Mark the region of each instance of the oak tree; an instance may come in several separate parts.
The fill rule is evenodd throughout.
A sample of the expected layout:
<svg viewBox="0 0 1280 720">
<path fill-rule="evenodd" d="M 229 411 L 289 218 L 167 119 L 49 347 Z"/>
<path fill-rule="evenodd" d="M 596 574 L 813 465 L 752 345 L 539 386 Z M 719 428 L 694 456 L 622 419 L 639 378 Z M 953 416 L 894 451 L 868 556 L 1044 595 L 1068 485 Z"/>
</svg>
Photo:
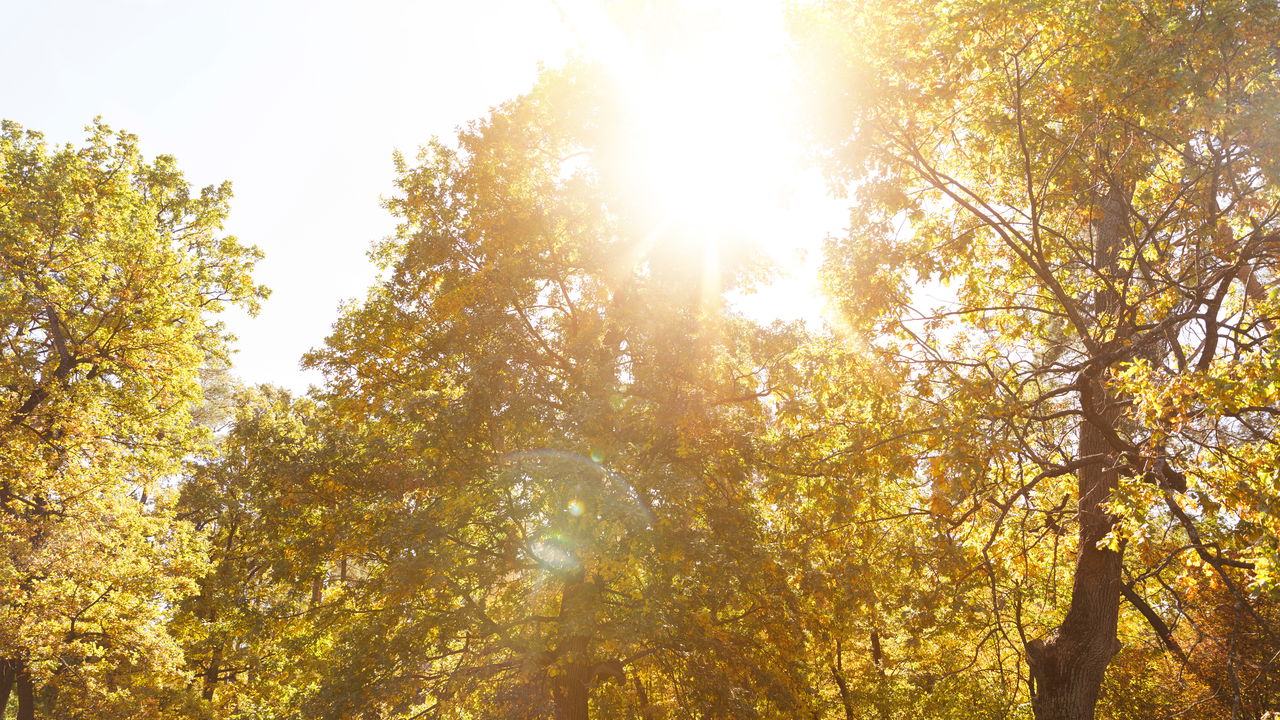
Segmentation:
<svg viewBox="0 0 1280 720">
<path fill-rule="evenodd" d="M 1060 620 L 1025 614 L 1024 603 L 993 604 L 1025 641 L 1028 683 L 1036 718 L 1092 718 L 1107 669 L 1117 651 L 1121 604 L 1126 599 L 1166 638 L 1158 612 L 1140 588 L 1172 563 L 1201 563 L 1248 604 L 1246 589 L 1270 546 L 1222 539 L 1236 510 L 1266 525 L 1269 512 L 1231 501 L 1248 478 L 1239 450 L 1268 445 L 1277 397 L 1231 385 L 1228 401 L 1198 387 L 1239 371 L 1260 378 L 1275 356 L 1277 205 L 1274 120 L 1279 88 L 1274 45 L 1280 14 L 1272 2 L 1145 2 L 865 3 L 826 7 L 811 27 L 832 64 L 847 71 L 830 94 L 833 163 L 857 178 L 853 227 L 828 257 L 829 276 L 850 324 L 866 330 L 886 360 L 908 368 L 918 400 L 938 411 L 918 428 L 932 437 L 926 465 L 940 516 L 992 523 L 987 551 L 999 549 L 1011 526 L 1034 532 L 1033 555 L 1066 541 L 1076 552 Z M 1153 401 L 1174 389 L 1187 388 L 1172 406 Z"/>
<path fill-rule="evenodd" d="M 208 358 L 226 354 L 226 334 L 213 316 L 229 304 L 255 305 L 263 293 L 248 277 L 258 252 L 219 232 L 231 197 L 228 184 L 193 191 L 170 156 L 144 160 L 135 138 L 95 122 L 83 147 L 50 147 L 40 135 L 6 121 L 0 135 L 0 465 L 0 712 L 16 700 L 16 717 L 152 717 L 179 703 L 184 691 L 181 651 L 164 627 L 172 606 L 189 591 L 204 567 L 199 537 L 174 515 L 170 480 L 182 459 L 208 435 L 191 417 L 202 396 L 198 372 Z"/>
</svg>

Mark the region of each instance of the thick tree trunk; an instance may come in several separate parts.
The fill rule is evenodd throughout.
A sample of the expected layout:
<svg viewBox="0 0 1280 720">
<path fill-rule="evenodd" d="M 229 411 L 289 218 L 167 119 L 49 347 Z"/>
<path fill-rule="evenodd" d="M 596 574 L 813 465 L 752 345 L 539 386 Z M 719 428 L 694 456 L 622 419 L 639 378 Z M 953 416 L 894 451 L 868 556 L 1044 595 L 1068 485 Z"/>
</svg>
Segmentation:
<svg viewBox="0 0 1280 720">
<path fill-rule="evenodd" d="M 1116 487 L 1117 471 L 1106 465 L 1094 465 L 1079 472 L 1080 543 L 1069 610 L 1061 625 L 1045 638 L 1031 641 L 1027 646 L 1028 662 L 1034 683 L 1033 708 L 1036 720 L 1092 720 L 1105 670 L 1119 646 L 1116 635 L 1121 585 L 1121 552 L 1096 546 L 1112 528 L 1112 519 L 1099 507 Z M 1102 432 L 1087 423 L 1081 429 L 1080 456 L 1107 452 L 1108 446 Z"/>
<path fill-rule="evenodd" d="M 1123 547 L 1117 551 L 1097 546 L 1113 527 L 1113 518 L 1101 508 L 1118 486 L 1117 455 L 1108 439 L 1120 416 L 1120 403 L 1105 390 L 1106 363 L 1097 362 L 1079 380 L 1079 398 L 1082 420 L 1079 432 L 1078 457 L 1099 459 L 1076 472 L 1078 480 L 1080 538 L 1069 610 L 1061 625 L 1046 637 L 1027 643 L 1027 658 L 1033 685 L 1033 711 L 1037 720 L 1092 720 L 1107 665 L 1118 650 L 1117 626 L 1122 584 L 1121 573 Z M 1114 186 L 1101 201 L 1101 217 L 1096 230 L 1094 261 L 1101 280 L 1115 280 L 1118 250 L 1125 234 L 1126 201 L 1120 189 Z M 1097 321 L 1106 323 L 1119 306 L 1118 296 L 1111 287 L 1104 287 L 1095 294 L 1094 310 Z"/>
<path fill-rule="evenodd" d="M 563 680 L 556 700 L 557 720 L 589 720 L 589 698 L 590 668 L 575 664 L 569 670 Z"/>
<path fill-rule="evenodd" d="M 589 705 L 593 663 L 590 657 L 590 642 L 594 631 L 597 596 L 597 588 L 594 582 L 588 581 L 583 570 L 576 570 L 565 582 L 561 600 L 560 614 L 561 632 L 560 650 L 567 660 L 564 674 L 560 679 L 555 694 L 556 720 L 589 720 Z"/>
<path fill-rule="evenodd" d="M 34 693 L 33 683 L 25 665 L 20 663 L 15 669 L 15 686 L 17 698 L 17 711 L 16 720 L 35 720 Z"/>
</svg>

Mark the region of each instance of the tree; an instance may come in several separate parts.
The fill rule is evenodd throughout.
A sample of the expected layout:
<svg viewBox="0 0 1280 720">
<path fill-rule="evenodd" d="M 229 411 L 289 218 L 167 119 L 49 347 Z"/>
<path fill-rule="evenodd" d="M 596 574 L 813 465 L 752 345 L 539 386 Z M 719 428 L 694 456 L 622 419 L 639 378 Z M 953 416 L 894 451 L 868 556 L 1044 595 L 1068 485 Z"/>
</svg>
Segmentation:
<svg viewBox="0 0 1280 720">
<path fill-rule="evenodd" d="M 326 585 L 347 579 L 335 571 L 341 566 L 334 545 L 344 535 L 340 526 L 325 523 L 335 517 L 322 511 L 339 505 L 339 499 L 329 495 L 320 469 L 326 461 L 319 409 L 314 401 L 293 398 L 285 391 L 270 387 L 236 391 L 232 421 L 212 453 L 191 463 L 176 504 L 179 516 L 207 536 L 212 571 L 198 580 L 198 592 L 181 603 L 173 623 L 173 633 L 182 641 L 188 666 L 194 670 L 205 707 L 217 717 L 265 717 L 295 709 L 306 689 L 316 682 L 318 650 L 325 640 L 324 627 L 316 621 Z"/>
<path fill-rule="evenodd" d="M 181 461 L 208 434 L 190 415 L 202 397 L 197 373 L 208 357 L 226 355 L 226 336 L 211 317 L 230 302 L 254 308 L 264 293 L 248 277 L 258 253 L 219 233 L 231 192 L 226 184 L 194 194 L 168 155 L 144 161 L 133 137 L 95 122 L 84 147 L 49 148 L 40 135 L 6 122 L 0 135 L 0 375 L 0 647 L 0 711 L 16 697 L 18 720 L 32 720 L 40 709 L 56 717 L 160 716 L 183 696 L 182 654 L 164 628 L 171 606 L 192 590 L 192 579 L 204 569 L 199 537 L 173 515 L 169 480 Z"/>
<path fill-rule="evenodd" d="M 416 165 L 399 161 L 399 194 L 388 203 L 402 228 L 374 251 L 386 275 L 363 302 L 346 310 L 327 343 L 308 360 L 328 376 L 322 399 L 332 410 L 342 461 L 333 471 L 352 514 L 351 564 L 361 573 L 326 609 L 341 628 L 334 651 L 335 675 L 307 707 L 313 717 L 356 715 L 586 719 L 591 713 L 657 718 L 676 706 L 709 717 L 795 717 L 809 702 L 798 662 L 804 642 L 794 622 L 784 570 L 768 556 L 765 529 L 753 497 L 755 438 L 763 437 L 769 367 L 793 342 L 785 329 L 766 332 L 722 312 L 718 294 L 752 269 L 742 259 L 722 258 L 719 275 L 708 275 L 697 235 L 659 228 L 620 191 L 611 145 L 609 86 L 591 68 L 577 65 L 545 77 L 535 89 L 462 132 L 456 149 L 437 142 L 423 150 Z"/>
<path fill-rule="evenodd" d="M 1173 566 L 1200 563 L 1248 607 L 1247 585 L 1264 586 L 1273 546 L 1231 531 L 1233 515 L 1271 528 L 1272 512 L 1235 489 L 1250 482 L 1261 446 L 1270 446 L 1278 398 L 1256 388 L 1276 359 L 1274 271 L 1280 245 L 1276 153 L 1277 66 L 1273 48 L 1280 16 L 1273 2 L 1142 2 L 1121 1 L 1060 3 L 904 2 L 828 6 L 810 18 L 815 46 L 834 50 L 826 62 L 847 72 L 830 95 L 832 162 L 857 181 L 853 232 L 832 247 L 827 271 L 851 325 L 865 332 L 887 360 L 903 367 L 921 407 L 935 408 L 915 429 L 929 438 L 927 468 L 939 516 L 992 524 L 983 554 L 1009 552 L 1009 526 L 1035 531 L 1026 551 L 1039 560 L 1060 535 L 1076 547 L 1062 621 L 1041 626 L 1035 616 L 1005 617 L 1025 646 L 1030 693 L 1036 718 L 1093 718 L 1107 667 L 1117 652 L 1122 597 L 1166 639 L 1159 614 L 1135 587 Z M 1062 511 L 1073 497 L 1077 530 L 1064 534 Z M 1222 386 L 1247 367 L 1250 379 Z M 928 293 L 945 297 L 931 308 Z"/>
</svg>

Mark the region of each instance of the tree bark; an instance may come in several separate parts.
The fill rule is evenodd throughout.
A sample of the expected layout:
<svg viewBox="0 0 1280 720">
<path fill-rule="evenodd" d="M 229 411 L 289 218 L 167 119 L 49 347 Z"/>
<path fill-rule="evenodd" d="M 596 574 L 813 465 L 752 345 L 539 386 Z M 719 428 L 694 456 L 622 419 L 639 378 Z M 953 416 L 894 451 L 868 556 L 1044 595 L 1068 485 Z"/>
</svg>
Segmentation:
<svg viewBox="0 0 1280 720">
<path fill-rule="evenodd" d="M 216 686 L 219 678 L 222 650 L 222 646 L 220 645 L 214 647 L 203 677 L 201 697 L 207 701 L 212 701 L 215 695 Z"/>
<path fill-rule="evenodd" d="M 590 669 L 576 663 L 571 665 L 561 683 L 556 699 L 556 714 L 557 720 L 589 720 L 589 695 Z"/>
<path fill-rule="evenodd" d="M 323 576 L 318 576 L 312 579 L 309 610 L 314 610 L 321 605 L 323 598 L 323 586 L 324 580 Z"/>
<path fill-rule="evenodd" d="M 596 607 L 596 584 L 587 579 L 583 570 L 577 569 L 566 579 L 561 599 L 560 616 L 562 635 L 559 650 L 566 656 L 565 671 L 557 684 L 555 694 L 556 720 L 589 720 L 590 691 L 593 678 L 593 666 L 590 656 L 590 642 L 594 631 Z"/>
<path fill-rule="evenodd" d="M 0 718 L 5 717 L 9 702 L 9 698 L 15 681 L 14 662 L 10 660 L 0 660 Z"/>
<path fill-rule="evenodd" d="M 1121 572 L 1123 547 L 1113 550 L 1097 546 L 1114 526 L 1114 520 L 1102 507 L 1117 487 L 1119 458 L 1108 438 L 1115 430 L 1121 406 L 1105 387 L 1108 363 L 1095 362 L 1079 377 L 1079 406 L 1083 419 L 1079 428 L 1078 457 L 1101 459 L 1077 470 L 1080 536 L 1069 609 L 1062 623 L 1045 637 L 1028 642 L 1026 650 L 1032 685 L 1033 712 L 1036 720 L 1092 720 L 1106 669 L 1119 647 L 1117 628 L 1122 583 Z M 1119 187 L 1113 185 L 1101 200 L 1100 217 L 1095 237 L 1094 262 L 1100 279 L 1106 284 L 1095 293 L 1095 322 L 1110 323 L 1119 306 L 1119 298 L 1110 283 L 1117 280 L 1117 254 L 1125 233 L 1125 199 Z M 1115 333 L 1102 326 L 1098 336 Z"/>
<path fill-rule="evenodd" d="M 848 682 L 840 668 L 833 664 L 830 669 L 839 691 L 845 716 L 845 720 L 856 720 L 857 716 L 855 703 L 851 688 L 849 686 Z"/>
<path fill-rule="evenodd" d="M 15 669 L 15 686 L 17 698 L 17 709 L 16 720 L 35 720 L 34 695 L 33 683 L 24 663 L 19 663 Z"/>
</svg>

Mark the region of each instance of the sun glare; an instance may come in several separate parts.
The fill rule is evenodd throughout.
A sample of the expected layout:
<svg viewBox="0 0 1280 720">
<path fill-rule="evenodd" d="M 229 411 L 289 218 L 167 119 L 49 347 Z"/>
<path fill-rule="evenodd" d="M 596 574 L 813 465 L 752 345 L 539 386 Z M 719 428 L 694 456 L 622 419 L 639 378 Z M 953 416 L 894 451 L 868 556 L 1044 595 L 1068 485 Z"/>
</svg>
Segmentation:
<svg viewBox="0 0 1280 720">
<path fill-rule="evenodd" d="M 805 292 L 795 293 L 794 281 L 780 304 L 776 297 L 763 304 L 746 301 L 767 315 L 816 318 L 822 310 L 812 275 L 817 245 L 827 228 L 815 229 L 813 208 L 797 206 L 798 198 L 823 197 L 820 178 L 805 166 L 795 116 L 796 71 L 787 49 L 784 5 L 781 1 L 724 3 L 707 0 L 649 4 L 629 17 L 603 11 L 598 3 L 562 1 L 566 19 L 580 37 L 588 53 L 602 61 L 623 91 L 627 111 L 626 158 L 635 189 L 664 226 L 683 230 L 701 243 L 704 269 L 708 276 L 715 274 L 716 260 L 729 243 L 751 243 L 768 253 L 782 283 L 806 273 Z"/>
<path fill-rule="evenodd" d="M 741 221 L 743 216 L 778 207 L 783 198 L 786 179 L 794 173 L 796 146 L 785 115 L 789 68 L 781 42 L 782 22 L 762 12 L 717 16 L 718 23 L 691 35 L 633 69 L 629 84 L 636 139 L 633 158 L 649 191 L 673 218 L 713 229 Z"/>
</svg>

